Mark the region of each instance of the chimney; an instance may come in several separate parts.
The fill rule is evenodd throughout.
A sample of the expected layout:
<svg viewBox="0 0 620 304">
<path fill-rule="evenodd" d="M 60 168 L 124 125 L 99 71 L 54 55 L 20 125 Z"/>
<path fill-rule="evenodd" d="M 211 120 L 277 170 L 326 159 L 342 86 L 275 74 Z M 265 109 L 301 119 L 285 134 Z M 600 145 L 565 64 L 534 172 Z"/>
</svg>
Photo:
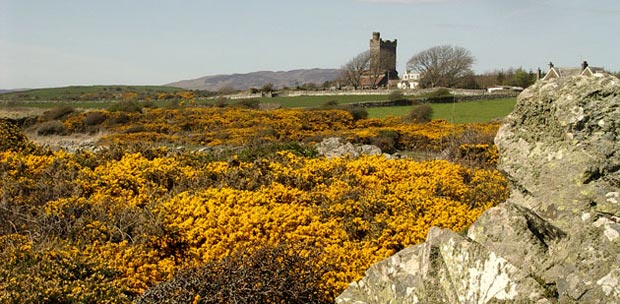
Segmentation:
<svg viewBox="0 0 620 304">
<path fill-rule="evenodd" d="M 539 67 L 537 71 L 537 80 L 542 79 L 543 77 L 541 68 Z"/>
<path fill-rule="evenodd" d="M 581 69 L 582 71 L 586 69 L 588 66 L 588 65 L 587 61 L 583 61 L 581 65 Z"/>
<path fill-rule="evenodd" d="M 554 68 L 554 64 L 552 62 L 549 62 L 548 66 L 549 64 L 549 69 L 550 69 Z"/>
</svg>

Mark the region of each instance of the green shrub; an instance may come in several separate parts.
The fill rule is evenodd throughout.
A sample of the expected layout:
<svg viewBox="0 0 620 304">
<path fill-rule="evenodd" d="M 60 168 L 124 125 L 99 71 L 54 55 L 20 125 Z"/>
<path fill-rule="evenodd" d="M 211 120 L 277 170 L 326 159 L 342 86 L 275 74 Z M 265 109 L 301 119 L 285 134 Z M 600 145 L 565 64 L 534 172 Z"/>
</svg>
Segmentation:
<svg viewBox="0 0 620 304">
<path fill-rule="evenodd" d="M 496 168 L 498 155 L 497 148 L 494 144 L 494 134 L 486 134 L 470 130 L 469 130 L 456 136 L 452 136 L 446 140 L 446 143 L 442 154 L 444 154 L 446 159 L 452 162 L 468 167 L 489 169 Z"/>
<path fill-rule="evenodd" d="M 124 133 L 128 134 L 135 133 L 145 132 L 148 130 L 142 125 L 134 125 L 126 129 Z"/>
<path fill-rule="evenodd" d="M 169 109 L 177 109 L 181 108 L 181 101 L 178 99 L 172 99 L 168 104 L 167 103 L 165 107 Z"/>
<path fill-rule="evenodd" d="M 368 116 L 368 112 L 365 108 L 361 107 L 353 106 L 351 107 L 347 107 L 346 110 L 352 115 L 354 120 L 358 120 L 367 118 Z"/>
<path fill-rule="evenodd" d="M 380 148 L 382 152 L 389 153 L 393 153 L 397 151 L 398 145 L 398 140 L 400 135 L 397 131 L 391 130 L 380 130 L 378 136 L 370 138 L 369 144 L 374 145 Z"/>
<path fill-rule="evenodd" d="M 42 136 L 53 135 L 66 135 L 67 133 L 67 127 L 62 123 L 58 121 L 48 121 L 50 122 L 45 122 L 40 125 L 37 129 L 37 134 Z"/>
<path fill-rule="evenodd" d="M 98 125 L 102 123 L 107 119 L 107 115 L 103 112 L 99 111 L 94 111 L 92 112 L 88 112 L 85 117 L 84 116 L 83 123 L 87 126 L 93 126 Z"/>
<path fill-rule="evenodd" d="M 74 112 L 76 112 L 74 108 L 70 106 L 58 106 L 47 111 L 43 113 L 47 119 L 48 120 L 57 120 L 61 119 Z"/>
<path fill-rule="evenodd" d="M 148 100 L 150 101 L 146 101 L 143 103 L 143 107 L 145 108 L 152 109 L 158 108 L 156 104 L 152 101 Z"/>
<path fill-rule="evenodd" d="M 215 100 L 215 104 L 214 105 L 219 108 L 223 108 L 228 106 L 228 101 L 227 99 L 223 97 L 220 97 Z"/>
<path fill-rule="evenodd" d="M 340 106 L 338 102 L 339 101 L 331 100 L 318 107 L 314 108 L 310 110 L 341 110 L 349 112 L 353 117 L 354 120 L 364 119 L 368 117 L 368 112 L 366 108 L 355 105 L 350 105 L 345 104 Z"/>
<path fill-rule="evenodd" d="M 235 105 L 239 107 L 251 109 L 258 109 L 260 104 L 260 101 L 257 99 L 244 99 L 235 104 Z"/>
<path fill-rule="evenodd" d="M 109 106 L 107 110 L 111 112 L 132 112 L 141 113 L 143 108 L 143 105 L 136 101 L 120 101 L 114 103 Z"/>
<path fill-rule="evenodd" d="M 421 105 L 416 106 L 407 114 L 406 119 L 407 121 L 417 123 L 422 123 L 429 122 L 432 118 L 433 114 L 433 110 L 431 106 L 427 104 L 423 104 Z"/>
<path fill-rule="evenodd" d="M 115 115 L 112 115 L 109 120 L 109 123 L 112 124 L 124 124 L 129 122 L 130 121 L 130 117 L 127 114 L 123 113 L 115 113 Z"/>
<path fill-rule="evenodd" d="M 425 95 L 427 96 L 426 97 L 430 99 L 437 98 L 449 97 L 453 96 L 450 92 L 450 90 L 446 88 L 440 88 L 435 90 L 434 90 Z"/>
<path fill-rule="evenodd" d="M 393 102 L 395 101 L 404 100 L 405 98 L 405 97 L 402 91 L 398 90 L 393 90 L 388 96 L 388 100 Z"/>
<path fill-rule="evenodd" d="M 338 106 L 339 105 L 338 101 L 334 100 L 331 100 L 324 103 L 322 107 L 327 108 L 333 108 Z"/>
<path fill-rule="evenodd" d="M 296 253 L 301 250 L 283 245 L 247 249 L 217 261 L 212 261 L 197 269 L 189 269 L 176 274 L 173 279 L 150 288 L 135 302 L 140 303 L 261 303 L 333 303 L 330 299 L 332 291 L 320 290 L 323 275 L 330 269 L 319 266 L 314 262 L 313 257 L 304 257 Z M 319 252 L 315 249 L 309 252 Z"/>
</svg>

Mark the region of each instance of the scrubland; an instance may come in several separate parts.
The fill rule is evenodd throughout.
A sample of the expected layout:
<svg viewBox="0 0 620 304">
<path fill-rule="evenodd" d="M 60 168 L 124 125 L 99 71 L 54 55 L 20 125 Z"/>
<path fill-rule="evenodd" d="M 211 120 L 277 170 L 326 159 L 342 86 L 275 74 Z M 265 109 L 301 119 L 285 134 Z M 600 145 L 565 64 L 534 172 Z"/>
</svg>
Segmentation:
<svg viewBox="0 0 620 304">
<path fill-rule="evenodd" d="M 369 266 L 405 247 L 421 242 L 432 225 L 463 231 L 484 211 L 508 198 L 507 180 L 496 170 L 497 151 L 492 141 L 499 124 L 452 124 L 438 119 L 421 125 L 395 117 L 380 119 L 356 119 L 348 111 L 279 109 L 267 111 L 240 108 L 182 107 L 175 109 L 145 109 L 136 112 L 110 111 L 67 112 L 57 117 L 37 117 L 20 129 L 8 120 L 0 120 L 0 302 L 66 303 L 87 302 L 98 303 L 155 302 L 180 303 L 330 303 L 350 282 L 360 278 Z M 374 156 L 327 158 L 318 155 L 314 144 L 334 135 L 356 144 L 372 144 L 402 157 Z M 70 137 L 96 135 L 98 140 L 87 148 L 79 147 L 67 151 L 31 142 L 25 135 Z"/>
</svg>

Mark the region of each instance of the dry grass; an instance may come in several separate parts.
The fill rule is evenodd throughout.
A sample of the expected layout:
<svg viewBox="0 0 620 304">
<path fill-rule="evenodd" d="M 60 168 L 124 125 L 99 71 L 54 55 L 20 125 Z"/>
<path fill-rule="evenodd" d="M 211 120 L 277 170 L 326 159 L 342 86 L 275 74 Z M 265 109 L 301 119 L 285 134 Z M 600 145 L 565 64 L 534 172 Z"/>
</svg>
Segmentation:
<svg viewBox="0 0 620 304">
<path fill-rule="evenodd" d="M 92 149 L 100 138 L 108 134 L 107 132 L 100 132 L 93 135 L 77 133 L 65 136 L 59 135 L 37 135 L 37 129 L 31 127 L 24 132 L 29 140 L 38 145 L 47 146 L 53 149 L 65 149 L 70 151 L 74 151 L 78 149 Z M 1 105 L 0 108 L 0 118 L 18 119 L 22 118 L 31 117 L 44 116 L 44 113 L 50 109 L 45 108 L 14 106 Z"/>
<path fill-rule="evenodd" d="M 55 135 L 43 136 L 37 134 L 36 131 L 29 131 L 25 133 L 30 140 L 37 145 L 49 147 L 53 149 L 64 149 L 68 151 L 75 151 L 79 149 L 94 149 L 98 140 L 109 133 L 105 132 L 99 132 L 93 135 L 76 133 L 66 136 Z"/>
<path fill-rule="evenodd" d="M 0 109 L 0 118 L 4 118 L 17 119 L 27 117 L 38 116 L 42 116 L 47 109 L 43 108 L 25 107 L 2 106 Z"/>
</svg>

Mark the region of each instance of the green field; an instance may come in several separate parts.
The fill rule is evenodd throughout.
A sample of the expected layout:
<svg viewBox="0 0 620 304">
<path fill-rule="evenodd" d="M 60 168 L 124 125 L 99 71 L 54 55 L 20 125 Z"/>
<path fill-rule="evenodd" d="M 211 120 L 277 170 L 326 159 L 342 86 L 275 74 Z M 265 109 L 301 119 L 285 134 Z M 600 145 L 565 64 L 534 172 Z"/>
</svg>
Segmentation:
<svg viewBox="0 0 620 304">
<path fill-rule="evenodd" d="M 503 99 L 483 100 L 475 101 L 454 103 L 430 104 L 433 109 L 433 119 L 444 119 L 450 122 L 455 123 L 487 122 L 503 118 L 513 110 L 517 98 L 505 98 Z M 369 117 L 376 118 L 383 118 L 389 116 L 402 116 L 407 114 L 415 106 L 401 106 L 397 107 L 377 107 L 368 109 Z"/>
<path fill-rule="evenodd" d="M 264 99 L 260 102 L 276 103 L 279 104 L 283 107 L 292 108 L 301 107 L 305 108 L 310 107 L 319 107 L 331 101 L 335 101 L 341 104 L 369 101 L 383 101 L 388 100 L 388 95 L 344 95 L 342 96 L 310 96 L 288 97 L 277 97 L 268 99 Z"/>
<path fill-rule="evenodd" d="M 39 89 L 30 91 L 14 92 L 0 95 L 0 100 L 11 100 L 0 105 L 3 107 L 52 108 L 65 105 L 85 109 L 107 109 L 113 101 L 77 101 L 82 94 L 90 94 L 117 92 L 133 92 L 145 94 L 163 92 L 176 92 L 182 90 L 178 88 L 159 86 L 76 86 L 63 88 Z M 442 103 L 430 104 L 434 110 L 433 119 L 444 119 L 454 123 L 486 122 L 503 118 L 513 110 L 517 98 L 505 98 L 503 99 L 485 100 L 454 103 Z M 308 96 L 261 98 L 257 100 L 261 103 L 277 104 L 284 108 L 313 108 L 320 107 L 329 102 L 334 101 L 341 105 L 360 102 L 377 101 L 388 101 L 388 95 L 349 95 L 335 96 Z M 404 116 L 415 106 L 395 106 L 393 107 L 376 107 L 367 109 L 370 118 L 383 118 L 389 116 Z M 159 108 L 169 106 L 173 101 L 157 100 L 152 103 Z M 214 99 L 205 100 L 198 100 L 197 105 L 211 105 L 215 103 Z M 227 104 L 234 104 L 242 100 L 227 100 Z M 53 102 L 49 100 L 59 100 Z"/>
<path fill-rule="evenodd" d="M 127 92 L 134 92 L 140 94 L 150 94 L 162 92 L 168 93 L 182 91 L 183 89 L 173 87 L 161 86 L 137 86 L 115 85 L 96 85 L 92 86 L 73 86 L 54 88 L 35 89 L 23 91 L 0 94 L 0 100 L 36 101 L 57 100 L 62 101 L 79 100 L 82 95 L 89 94 L 95 95 L 116 94 L 121 94 Z"/>
<path fill-rule="evenodd" d="M 277 104 L 285 108 L 310 108 L 322 106 L 329 102 L 334 101 L 340 104 L 342 104 L 371 101 L 384 101 L 388 100 L 388 95 L 344 95 L 340 96 L 335 95 L 331 96 L 307 96 L 285 97 L 258 98 L 259 103 L 264 103 Z M 240 101 L 228 101 L 232 104 L 239 102 Z"/>
</svg>

